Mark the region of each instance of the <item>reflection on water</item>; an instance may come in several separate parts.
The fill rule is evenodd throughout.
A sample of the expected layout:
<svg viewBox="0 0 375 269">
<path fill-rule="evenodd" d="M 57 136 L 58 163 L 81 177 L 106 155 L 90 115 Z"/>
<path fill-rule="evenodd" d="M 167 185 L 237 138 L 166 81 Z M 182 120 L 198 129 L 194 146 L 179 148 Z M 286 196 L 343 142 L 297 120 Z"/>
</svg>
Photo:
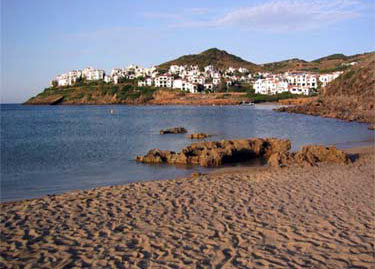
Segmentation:
<svg viewBox="0 0 375 269">
<path fill-rule="evenodd" d="M 134 162 L 135 155 L 145 154 L 151 147 L 177 151 L 193 142 L 183 134 L 175 135 L 159 135 L 160 129 L 179 126 L 187 128 L 189 132 L 203 132 L 215 135 L 207 140 L 212 140 L 257 137 L 274 137 L 291 139 L 294 150 L 305 144 L 336 144 L 340 147 L 358 145 L 358 143 L 350 144 L 351 141 L 370 141 L 373 137 L 373 133 L 367 129 L 367 125 L 309 116 L 274 112 L 270 105 L 206 107 L 171 106 L 37 106 L 1 105 L 1 200 L 9 200 L 36 197 L 46 194 L 58 193 L 76 189 L 85 189 L 99 186 L 121 184 L 137 181 L 178 177 L 190 174 L 195 170 L 206 170 L 196 167 L 180 167 L 165 165 L 147 165 Z"/>
</svg>

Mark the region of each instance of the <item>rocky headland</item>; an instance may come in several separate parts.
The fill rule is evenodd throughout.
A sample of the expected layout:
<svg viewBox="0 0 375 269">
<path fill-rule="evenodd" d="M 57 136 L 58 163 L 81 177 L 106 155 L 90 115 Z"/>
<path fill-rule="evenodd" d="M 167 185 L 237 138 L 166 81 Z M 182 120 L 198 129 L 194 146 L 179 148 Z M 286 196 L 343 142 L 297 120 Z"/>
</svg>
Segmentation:
<svg viewBox="0 0 375 269">
<path fill-rule="evenodd" d="M 172 127 L 174 128 L 163 129 L 165 130 L 160 130 L 160 134 L 162 135 L 167 134 L 180 134 L 187 133 L 187 130 L 183 127 Z"/>
<path fill-rule="evenodd" d="M 339 77 L 323 88 L 320 96 L 313 99 L 301 101 L 301 103 L 290 107 L 282 107 L 277 111 L 285 112 L 306 114 L 332 118 L 336 118 L 344 120 L 371 123 L 375 123 L 375 56 L 371 56 L 369 59 L 352 67 Z"/>
</svg>

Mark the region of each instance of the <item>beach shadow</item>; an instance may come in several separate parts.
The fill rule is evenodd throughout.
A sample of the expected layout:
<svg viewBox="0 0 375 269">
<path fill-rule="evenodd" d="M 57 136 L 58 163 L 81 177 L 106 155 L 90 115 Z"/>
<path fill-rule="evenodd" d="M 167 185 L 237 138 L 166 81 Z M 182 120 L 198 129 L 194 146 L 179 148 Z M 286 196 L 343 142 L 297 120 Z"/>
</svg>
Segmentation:
<svg viewBox="0 0 375 269">
<path fill-rule="evenodd" d="M 348 156 L 352 163 L 353 162 L 354 162 L 358 160 L 359 158 L 359 154 L 348 154 Z"/>
</svg>

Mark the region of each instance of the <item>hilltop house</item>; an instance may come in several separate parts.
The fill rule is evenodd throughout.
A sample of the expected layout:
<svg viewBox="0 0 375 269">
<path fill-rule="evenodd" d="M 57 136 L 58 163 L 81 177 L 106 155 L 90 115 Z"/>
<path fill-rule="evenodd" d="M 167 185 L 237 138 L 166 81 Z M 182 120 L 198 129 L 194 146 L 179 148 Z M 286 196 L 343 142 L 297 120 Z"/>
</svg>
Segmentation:
<svg viewBox="0 0 375 269">
<path fill-rule="evenodd" d="M 82 74 L 83 77 L 90 81 L 91 80 L 100 80 L 104 79 L 105 72 L 103 71 L 105 70 L 95 69 L 91 67 L 86 67 L 88 68 L 83 69 Z"/>
</svg>

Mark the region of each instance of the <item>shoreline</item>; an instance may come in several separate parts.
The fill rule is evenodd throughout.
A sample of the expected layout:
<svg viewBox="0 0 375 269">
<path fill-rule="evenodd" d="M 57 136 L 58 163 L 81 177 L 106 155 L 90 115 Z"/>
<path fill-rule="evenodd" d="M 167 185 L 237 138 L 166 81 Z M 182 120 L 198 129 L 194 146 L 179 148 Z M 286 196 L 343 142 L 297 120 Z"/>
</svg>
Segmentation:
<svg viewBox="0 0 375 269">
<path fill-rule="evenodd" d="M 190 175 L 169 178 L 151 179 L 141 179 L 138 181 L 114 185 L 100 186 L 92 188 L 84 189 L 75 189 L 68 191 L 61 192 L 49 194 L 45 194 L 37 197 L 14 199 L 16 200 L 8 200 L 0 201 L 0 205 L 5 204 L 36 200 L 39 199 L 43 199 L 44 197 L 48 197 L 73 193 L 83 191 L 87 191 L 94 190 L 99 188 L 103 188 L 121 186 L 126 186 L 126 185 L 151 182 L 160 181 L 174 180 L 178 180 L 188 178 L 197 172 L 192 170 Z M 202 175 L 217 175 L 223 173 L 227 173 L 243 171 L 265 171 L 268 169 L 272 169 L 266 164 L 261 164 L 256 161 L 250 163 L 246 162 L 229 164 L 225 164 L 219 167 L 211 168 L 205 173 Z M 367 140 L 365 141 L 351 141 L 343 143 L 339 143 L 345 145 L 352 144 L 356 144 L 360 143 L 363 145 L 357 146 L 352 146 L 345 147 L 336 146 L 339 144 L 331 144 L 349 154 L 354 154 L 356 150 L 360 152 L 357 153 L 369 153 L 370 149 L 375 150 L 374 140 Z M 180 165 L 174 164 L 169 164 L 169 165 L 178 167 Z M 186 167 L 188 165 L 181 165 L 182 167 Z M 143 164 L 146 165 L 154 165 L 152 164 Z"/>
<path fill-rule="evenodd" d="M 225 170 L 214 173 L 175 179 L 133 183 L 125 185 L 111 186 L 47 196 L 42 198 L 0 204 L 2 243 L 0 247 L 1 257 L 0 264 L 5 266 L 58 267 L 135 267 L 221 267 L 316 267 L 334 268 L 345 267 L 370 267 L 375 265 L 372 241 L 374 237 L 375 197 L 372 191 L 375 186 L 373 165 L 375 160 L 374 146 L 349 149 L 351 154 L 360 154 L 355 162 L 347 165 L 323 163 L 316 167 L 295 167 L 253 170 L 249 169 Z"/>
</svg>

